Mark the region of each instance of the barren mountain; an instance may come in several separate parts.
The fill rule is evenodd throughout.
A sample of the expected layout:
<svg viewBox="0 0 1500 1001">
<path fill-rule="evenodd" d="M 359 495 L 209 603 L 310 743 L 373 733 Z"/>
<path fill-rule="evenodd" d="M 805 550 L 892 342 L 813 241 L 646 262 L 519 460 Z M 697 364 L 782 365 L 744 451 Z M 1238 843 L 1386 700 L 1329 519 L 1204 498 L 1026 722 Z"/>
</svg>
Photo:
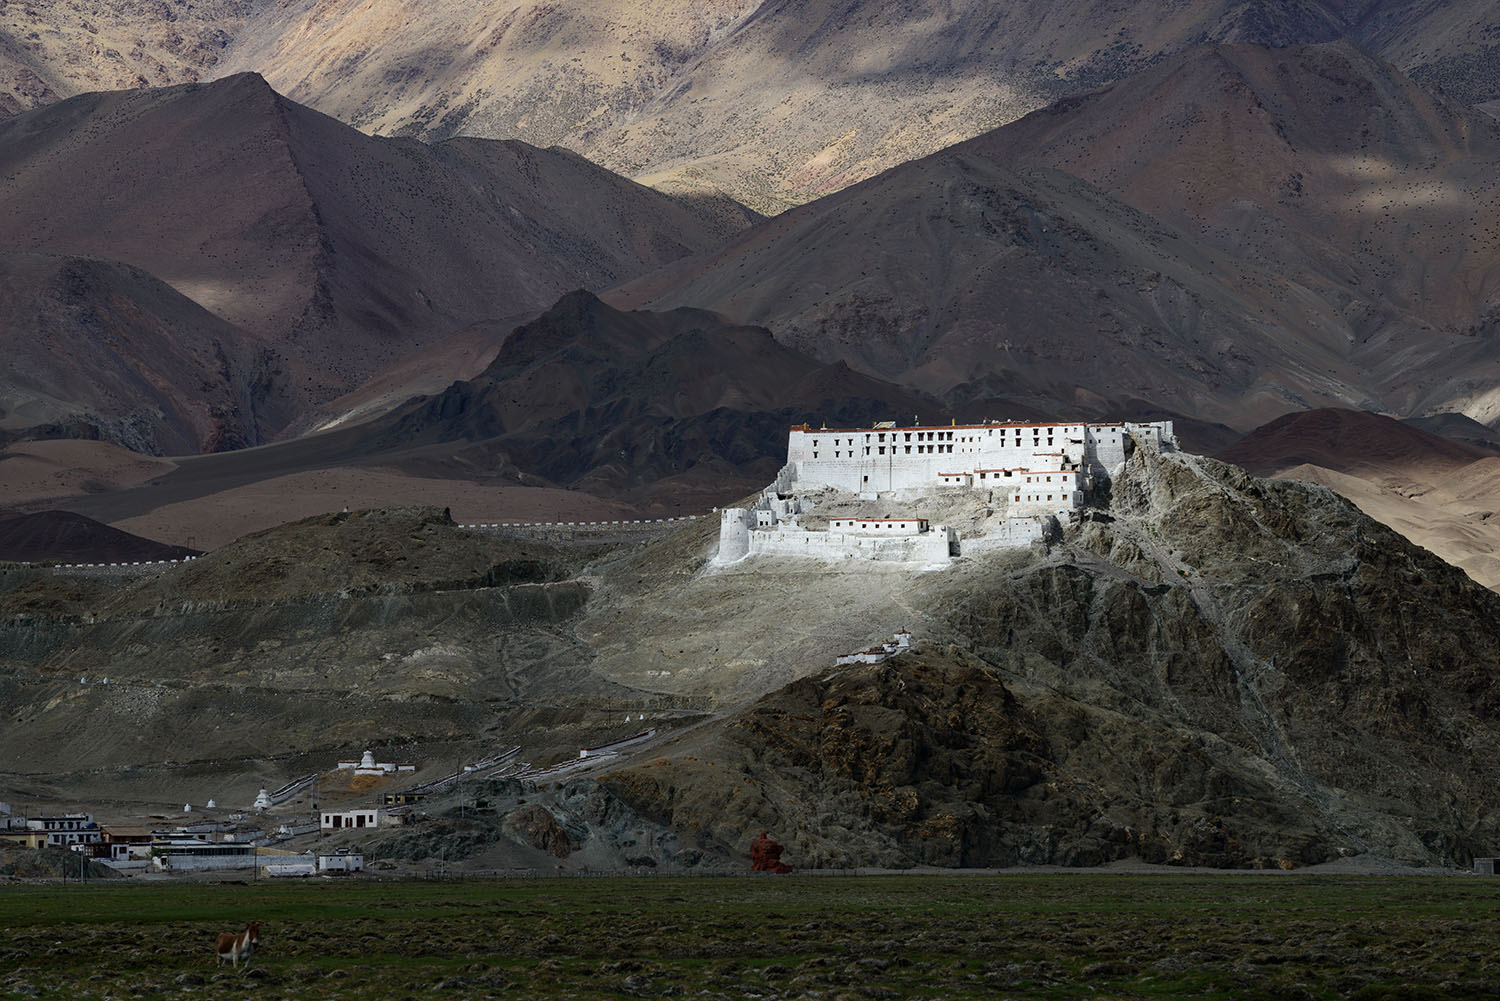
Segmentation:
<svg viewBox="0 0 1500 1001">
<path fill-rule="evenodd" d="M 70 512 L 54 511 L 25 514 L 0 510 L 0 562 L 79 562 L 102 563 L 174 560 L 193 555 L 194 551 L 184 547 L 172 546 L 130 534 Z"/>
<path fill-rule="evenodd" d="M 1447 409 L 1489 419 L 1497 367 L 1490 331 L 1500 310 L 1500 128 L 1416 88 L 1394 70 L 1342 44 L 1274 50 L 1245 45 L 1193 49 L 1110 88 L 1057 103 L 1018 122 L 762 223 L 720 250 L 628 284 L 610 300 L 625 305 L 704 305 L 741 322 L 765 324 L 786 344 L 955 400 L 994 397 L 1107 411 L 1145 405 L 1246 427 L 1312 404 L 1384 408 L 1400 413 Z"/>
<path fill-rule="evenodd" d="M 265 73 L 279 90 L 371 132 L 445 137 L 462 133 L 567 145 L 614 169 L 665 187 L 722 189 L 764 211 L 804 201 L 999 125 L 1060 95 L 1116 80 L 1177 51 L 1208 41 L 1290 44 L 1348 39 L 1371 48 L 1470 102 L 1500 97 L 1493 66 L 1500 28 L 1493 4 L 1467 0 L 1418 7 L 1382 1 L 1278 4 L 1225 0 L 1164 8 L 1150 3 L 992 4 L 971 0 L 945 5 L 803 0 L 728 0 L 697 6 L 603 0 L 558 6 L 405 2 L 371 7 L 356 0 L 295 0 L 262 8 L 237 37 L 226 65 Z"/>
<path fill-rule="evenodd" d="M 0 232 L 10 250 L 89 256 L 119 261 L 152 274 L 223 321 L 204 325 L 204 345 L 233 324 L 252 336 L 251 343 L 304 367 L 291 387 L 295 408 L 329 398 L 377 370 L 482 319 L 530 313 L 577 284 L 607 285 L 719 242 L 727 222 L 611 174 L 564 150 L 539 150 L 521 143 L 460 139 L 433 147 L 415 140 L 376 140 L 277 96 L 258 76 L 240 75 L 211 84 L 80 97 L 0 122 Z M 199 405 L 190 381 L 176 386 L 185 406 Z M 9 332 L 18 339 L 37 336 L 30 320 Z M 240 413 L 239 421 L 254 427 L 261 414 Z"/>
<path fill-rule="evenodd" d="M 365 4 L 354 0 L 213 0 L 68 0 L 47 4 L 14 2 L 0 12 L 0 114 L 90 90 L 187 82 L 238 71 L 262 71 L 279 91 L 368 131 L 440 139 L 463 134 L 569 146 L 612 168 L 672 190 L 723 190 L 765 211 L 801 202 L 1004 123 L 1059 96 L 1117 80 L 1195 44 L 1219 41 L 1284 45 L 1345 39 L 1364 46 L 1467 104 L 1500 98 L 1495 68 L 1500 22 L 1487 0 L 1454 0 L 1417 6 L 1381 0 L 1266 5 L 1262 0 L 1217 0 L 1163 9 L 1160 4 L 1087 1 L 1047 4 L 836 4 L 823 0 L 724 0 L 691 6 L 635 0 L 595 0 L 567 5 L 438 2 Z"/>
<path fill-rule="evenodd" d="M 574 292 L 530 323 L 496 336 L 493 362 L 474 378 L 395 407 L 389 414 L 253 449 L 185 458 L 151 467 L 149 476 L 120 477 L 109 472 L 120 460 L 115 454 L 51 456 L 58 443 L 34 443 L 0 454 L 0 470 L 17 470 L 0 490 L 0 503 L 30 510 L 64 508 L 151 537 L 209 546 L 298 517 L 375 503 L 441 505 L 466 522 L 578 520 L 699 513 L 760 488 L 784 462 L 787 425 L 816 418 L 857 423 L 921 412 L 937 416 L 937 402 L 778 344 L 764 328 L 738 326 L 702 309 L 627 313 L 612 309 L 587 292 Z"/>
<path fill-rule="evenodd" d="M 22 2 L 0 4 L 0 117 L 89 91 L 165 86 L 214 77 L 231 40 L 240 33 L 249 14 L 265 0 L 54 0 Z"/>
<path fill-rule="evenodd" d="M 369 426 L 385 449 L 398 443 L 473 442 L 472 452 L 504 455 L 504 461 L 537 479 L 605 496 L 639 499 L 642 488 L 688 501 L 691 509 L 732 499 L 762 486 L 785 461 L 785 427 L 813 417 L 856 423 L 937 406 L 934 402 L 853 372 L 838 362 L 827 366 L 775 341 L 766 329 L 733 325 L 704 310 L 680 309 L 662 313 L 617 311 L 585 291 L 568 295 L 538 319 L 514 330 L 481 376 L 400 410 Z"/>
<path fill-rule="evenodd" d="M 1234 262 L 1225 269 L 1249 299 L 1319 305 L 1300 333 L 1321 348 L 1324 366 L 1297 374 L 1302 383 L 1362 381 L 1346 390 L 1352 403 L 1382 405 L 1396 412 L 1461 411 L 1486 422 L 1500 415 L 1500 402 L 1490 398 L 1496 374 L 1491 342 L 1500 325 L 1500 130 L 1490 118 L 1463 109 L 1418 87 L 1392 67 L 1343 44 L 1281 50 L 1236 45 L 1199 49 L 1109 88 L 1064 102 L 973 142 L 968 148 L 989 158 L 1065 169 L 1186 234 L 1209 255 Z M 1281 279 L 1257 288 L 1266 269 Z"/>
<path fill-rule="evenodd" d="M 1340 472 L 1373 477 L 1419 474 L 1445 475 L 1493 455 L 1496 451 L 1429 433 L 1386 416 L 1351 410 L 1320 410 L 1289 414 L 1258 428 L 1216 456 L 1260 476 L 1270 476 L 1289 467 L 1306 464 L 1323 466 Z"/>
<path fill-rule="evenodd" d="M 43 254 L 2 254 L 0 260 L 0 344 L 8 361 L 0 376 L 0 435 L 105 439 L 150 454 L 182 454 L 238 448 L 261 443 L 293 418 L 300 380 L 296 363 L 139 269 L 115 261 Z"/>
</svg>

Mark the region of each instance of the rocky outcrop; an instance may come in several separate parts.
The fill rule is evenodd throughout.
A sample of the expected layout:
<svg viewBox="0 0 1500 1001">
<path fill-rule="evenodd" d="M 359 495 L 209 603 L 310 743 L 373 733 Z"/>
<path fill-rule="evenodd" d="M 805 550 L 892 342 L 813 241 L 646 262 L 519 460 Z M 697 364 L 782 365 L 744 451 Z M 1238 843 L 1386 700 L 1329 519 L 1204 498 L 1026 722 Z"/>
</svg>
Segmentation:
<svg viewBox="0 0 1500 1001">
<path fill-rule="evenodd" d="M 775 874 L 786 874 L 792 872 L 792 867 L 781 861 L 781 857 L 784 851 L 784 846 L 770 838 L 767 832 L 763 832 L 750 846 L 751 870 L 757 872 L 765 872 Z"/>
<path fill-rule="evenodd" d="M 1259 480 L 1221 462 L 1140 449 L 1115 480 L 1109 509 L 1096 509 L 1045 557 L 1024 568 L 966 560 L 928 610 L 955 639 L 880 665 L 819 672 L 761 698 L 687 752 L 620 771 L 604 780 L 615 795 L 680 830 L 700 827 L 726 847 L 767 828 L 791 832 L 788 849 L 812 866 L 1094 864 L 1125 857 L 1182 865 L 1290 868 L 1365 853 L 1410 863 L 1465 864 L 1500 841 L 1489 771 L 1500 745 L 1500 686 L 1490 669 L 1500 652 L 1500 598 L 1317 486 Z"/>
<path fill-rule="evenodd" d="M 506 816 L 503 829 L 507 835 L 559 859 L 567 858 L 576 848 L 566 832 L 549 811 L 538 805 L 533 804 L 524 807 Z"/>
</svg>

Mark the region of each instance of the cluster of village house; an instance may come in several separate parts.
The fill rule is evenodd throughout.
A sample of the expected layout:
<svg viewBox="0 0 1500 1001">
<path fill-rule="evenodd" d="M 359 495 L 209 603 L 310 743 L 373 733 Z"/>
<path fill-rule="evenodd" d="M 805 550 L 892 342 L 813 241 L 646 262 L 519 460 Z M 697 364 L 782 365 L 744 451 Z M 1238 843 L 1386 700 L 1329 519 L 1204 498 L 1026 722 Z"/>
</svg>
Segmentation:
<svg viewBox="0 0 1500 1001">
<path fill-rule="evenodd" d="M 90 813 L 20 816 L 0 812 L 0 845 L 30 848 L 63 847 L 118 869 L 155 869 L 181 872 L 261 866 L 276 876 L 278 866 L 320 872 L 363 871 L 363 855 L 346 849 L 303 857 L 292 853 L 264 854 L 260 849 L 292 836 L 318 830 L 318 825 L 283 825 L 272 833 L 244 826 L 232 816 L 226 821 L 207 819 L 159 827 L 99 824 Z M 341 811 L 322 814 L 322 827 L 355 826 L 354 815 L 358 814 L 358 826 L 373 826 L 385 811 Z"/>
<path fill-rule="evenodd" d="M 209 817 L 158 827 L 98 824 L 91 813 L 22 816 L 14 813 L 8 804 L 0 803 L 0 846 L 65 848 L 119 869 L 153 868 L 176 872 L 261 867 L 270 875 L 300 875 L 315 872 L 353 872 L 364 870 L 363 854 L 344 848 L 331 852 L 304 855 L 276 850 L 273 846 L 297 836 L 403 824 L 411 818 L 400 806 L 426 798 L 421 792 L 385 793 L 386 806 L 320 811 L 316 821 L 288 821 L 270 829 L 237 812 L 220 819 Z M 376 762 L 368 749 L 359 760 L 338 761 L 337 768 L 363 775 L 384 775 L 416 771 L 416 764 L 405 762 Z M 255 807 L 260 811 L 287 798 L 277 794 L 303 790 L 315 775 L 290 783 L 275 795 L 262 788 Z M 191 814 L 191 804 L 184 804 L 184 812 Z"/>
<path fill-rule="evenodd" d="M 408 808 L 473 772 L 489 773 L 515 759 L 520 746 L 506 748 L 427 785 L 382 793 L 383 805 L 319 811 L 316 820 L 288 821 L 270 829 L 242 813 L 231 813 L 219 820 L 210 816 L 158 828 L 134 825 L 100 825 L 89 812 L 23 816 L 14 813 L 8 804 L 0 802 L 0 846 L 66 848 L 119 869 L 152 868 L 175 872 L 261 867 L 271 876 L 364 870 L 364 855 L 346 848 L 314 855 L 278 851 L 274 846 L 295 837 L 316 833 L 330 834 L 408 824 L 413 818 Z M 359 759 L 338 760 L 336 770 L 371 776 L 388 776 L 417 771 L 416 762 L 378 761 L 368 749 Z M 254 808 L 261 812 L 304 792 L 317 777 L 314 773 L 292 781 L 274 792 L 261 788 Z M 658 732 L 652 728 L 606 744 L 580 749 L 579 759 L 603 757 L 649 740 Z M 191 814 L 191 804 L 184 804 L 184 814 Z"/>
</svg>

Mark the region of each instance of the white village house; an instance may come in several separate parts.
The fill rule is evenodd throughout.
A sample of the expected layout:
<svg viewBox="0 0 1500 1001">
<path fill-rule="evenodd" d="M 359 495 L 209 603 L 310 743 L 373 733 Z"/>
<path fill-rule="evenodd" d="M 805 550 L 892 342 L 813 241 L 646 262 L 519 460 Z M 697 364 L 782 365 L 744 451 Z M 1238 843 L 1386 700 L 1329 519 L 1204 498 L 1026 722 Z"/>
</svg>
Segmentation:
<svg viewBox="0 0 1500 1001">
<path fill-rule="evenodd" d="M 103 838 L 102 832 L 94 820 L 92 814 L 83 813 L 54 816 L 35 816 L 28 818 L 26 826 L 28 830 L 46 832 L 46 845 L 54 847 L 64 847 L 76 844 L 95 844 L 101 842 Z"/>
<path fill-rule="evenodd" d="M 339 811 L 322 811 L 321 816 L 321 829 L 325 831 L 355 828 L 373 828 L 378 826 L 387 815 L 385 810 L 373 807 Z"/>
</svg>

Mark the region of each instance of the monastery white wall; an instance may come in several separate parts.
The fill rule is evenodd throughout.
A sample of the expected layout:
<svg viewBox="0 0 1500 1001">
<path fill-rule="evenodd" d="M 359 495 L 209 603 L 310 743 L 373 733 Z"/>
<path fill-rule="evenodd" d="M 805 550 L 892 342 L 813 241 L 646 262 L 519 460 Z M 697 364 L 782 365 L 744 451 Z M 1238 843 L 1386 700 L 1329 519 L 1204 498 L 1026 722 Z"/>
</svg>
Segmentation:
<svg viewBox="0 0 1500 1001">
<path fill-rule="evenodd" d="M 1102 424 L 992 424 L 931 428 L 813 429 L 804 425 L 790 429 L 788 448 L 789 477 L 798 489 L 813 489 L 828 486 L 854 493 L 876 493 L 943 484 L 979 486 L 976 471 L 1057 470 L 1076 466 L 1101 476 L 1125 460 L 1132 437 L 1159 446 L 1175 442 L 1170 422 Z"/>
<path fill-rule="evenodd" d="M 970 539 L 962 539 L 959 544 L 962 556 L 972 556 L 998 550 L 1024 547 L 1047 538 L 1049 534 L 1057 530 L 1057 521 L 1052 517 L 1008 518 L 997 526 L 991 526 L 984 536 Z"/>
<path fill-rule="evenodd" d="M 880 537 L 915 535 L 928 531 L 928 522 L 924 519 L 914 518 L 867 519 L 853 518 L 834 518 L 829 520 L 829 531 Z"/>
<path fill-rule="evenodd" d="M 1009 516 L 1057 515 L 1062 517 L 1082 506 L 1084 499 L 1084 479 L 1081 471 L 1071 470 L 1018 473 L 1009 479 L 1000 481 L 1009 484 L 1007 496 Z"/>
<path fill-rule="evenodd" d="M 813 531 L 783 525 L 774 530 L 749 532 L 748 555 L 786 555 L 830 560 L 859 559 L 898 562 L 946 562 L 951 559 L 956 533 L 950 528 L 937 526 L 924 533 L 886 537 L 853 532 Z"/>
</svg>

